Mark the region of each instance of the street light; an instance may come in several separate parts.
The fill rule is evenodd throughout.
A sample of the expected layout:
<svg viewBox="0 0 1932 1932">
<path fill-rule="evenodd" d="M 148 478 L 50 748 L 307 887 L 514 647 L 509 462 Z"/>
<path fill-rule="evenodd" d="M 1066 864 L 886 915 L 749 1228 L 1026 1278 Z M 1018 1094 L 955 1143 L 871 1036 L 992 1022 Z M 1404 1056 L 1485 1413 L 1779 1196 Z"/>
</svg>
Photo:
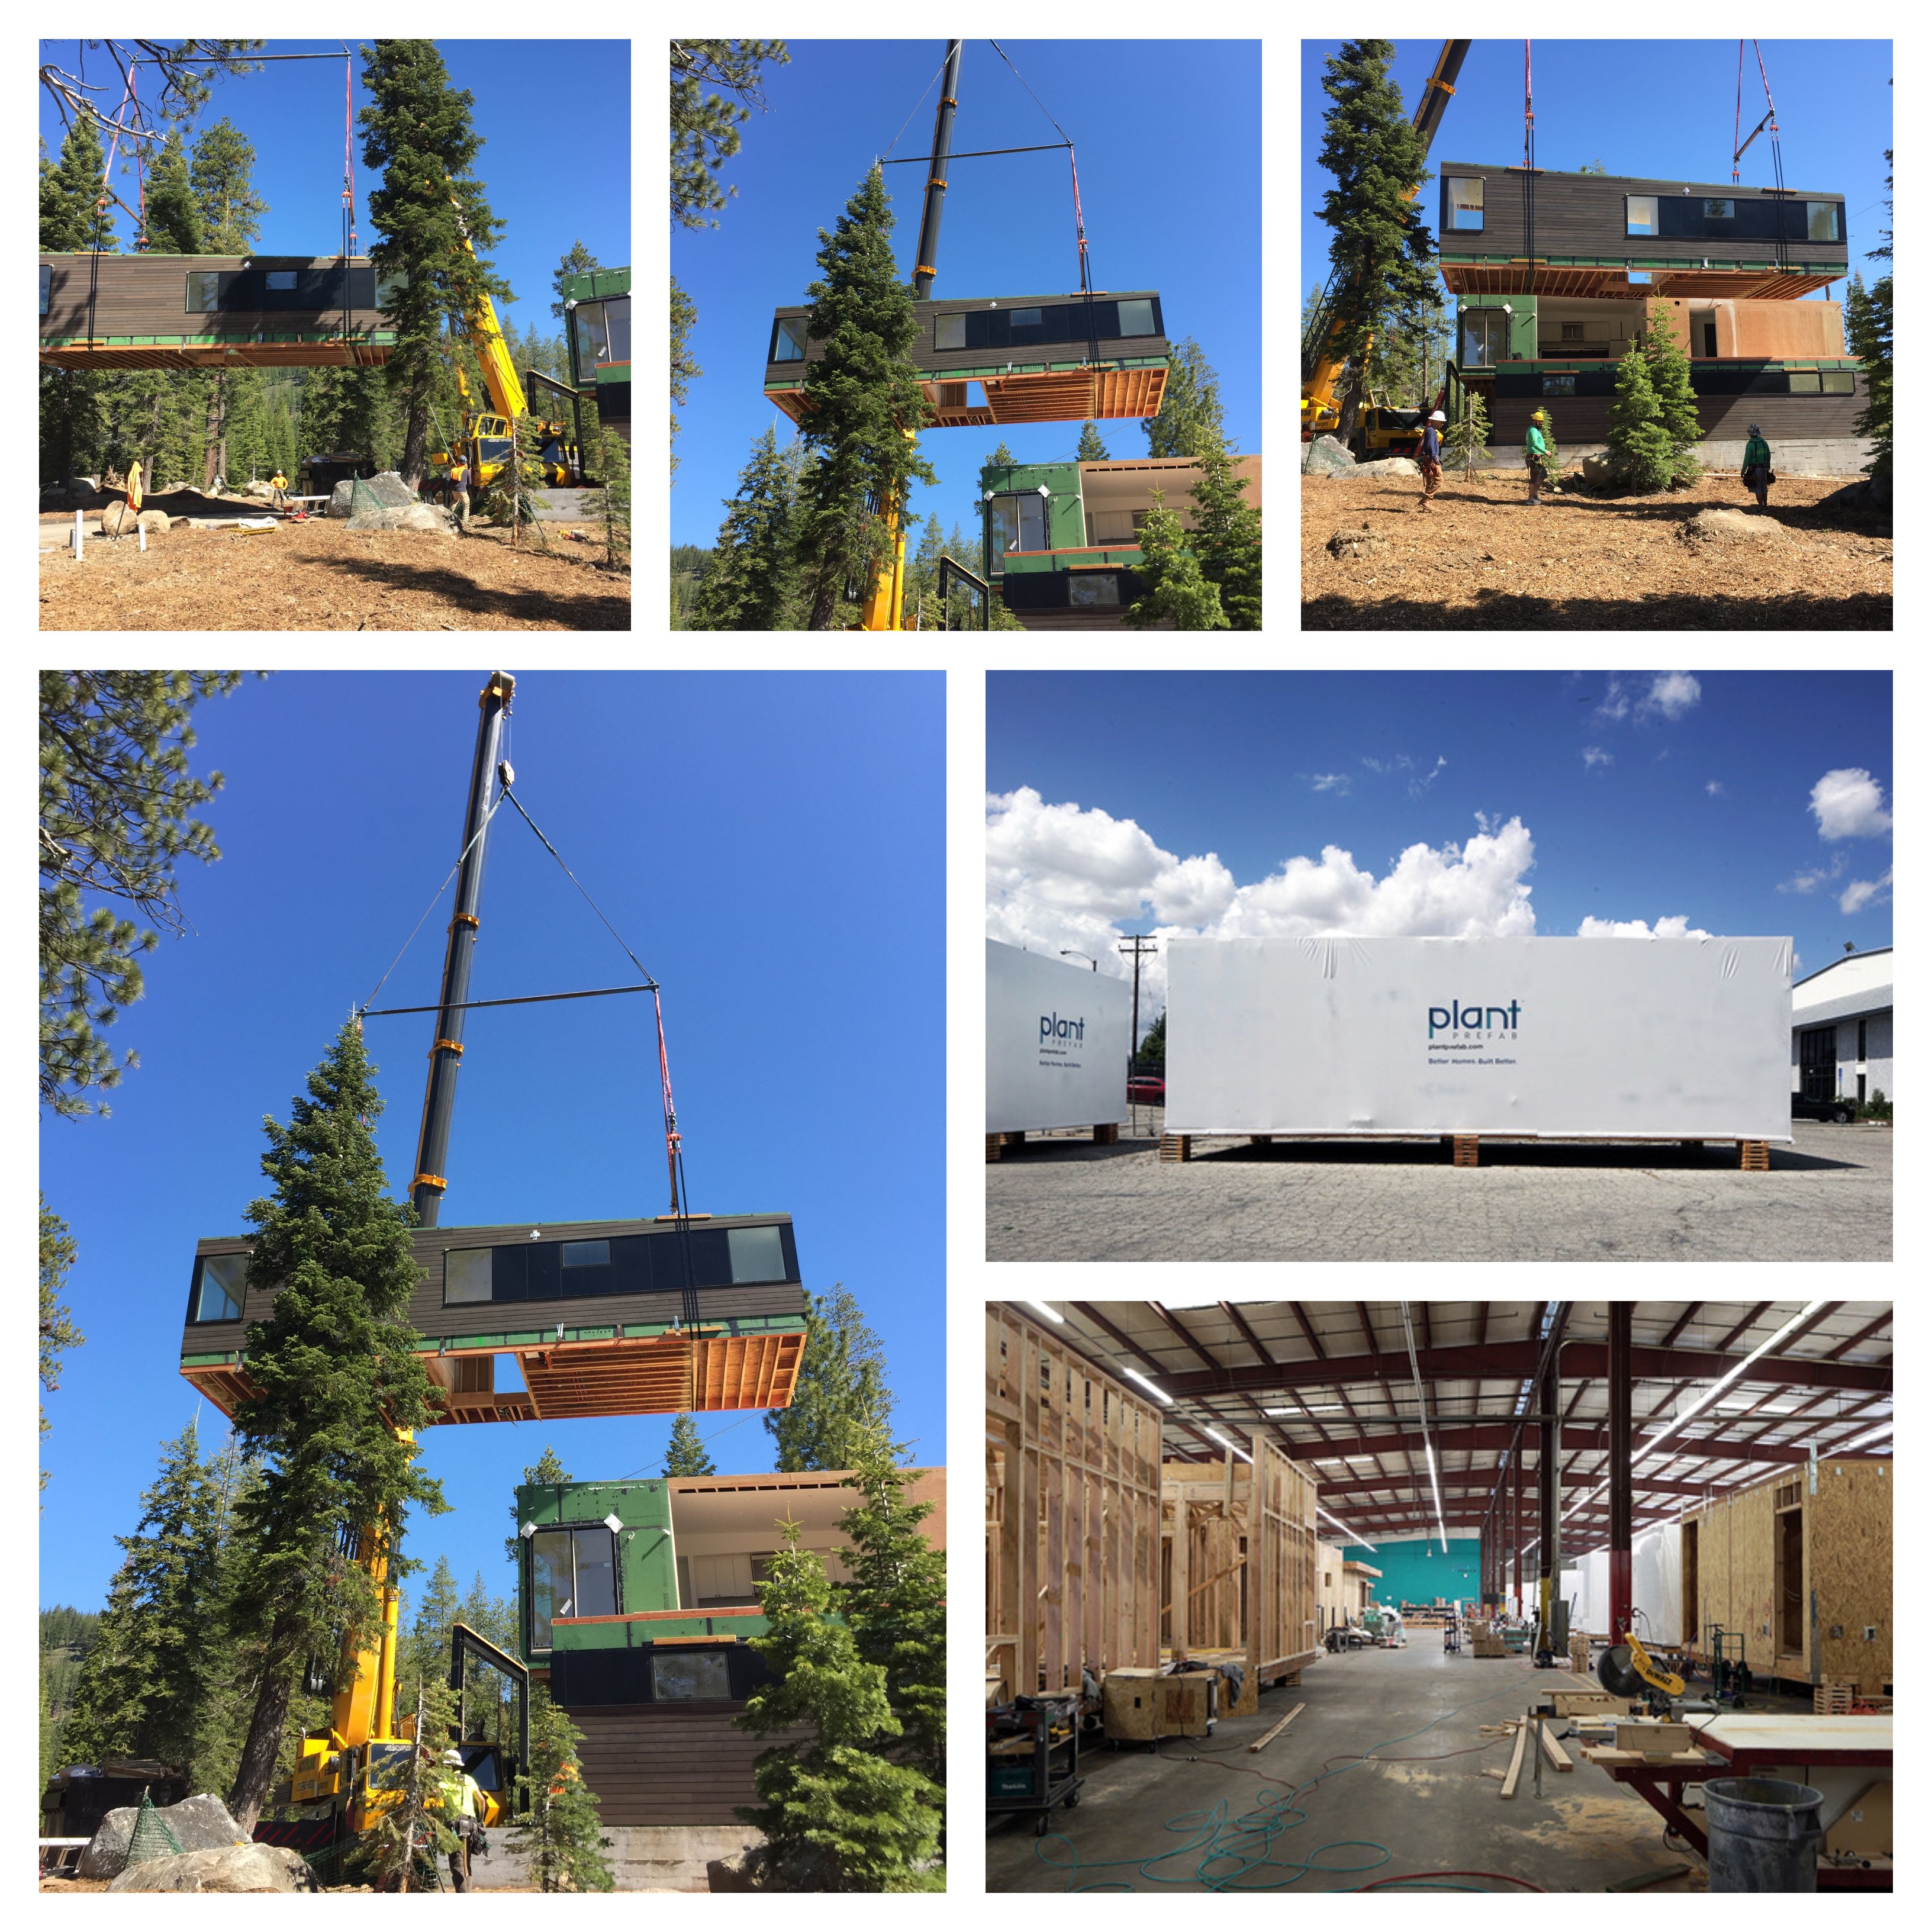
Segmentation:
<svg viewBox="0 0 1932 1932">
<path fill-rule="evenodd" d="M 1097 962 L 1090 956 L 1070 949 L 1060 949 L 1059 956 L 1081 958 L 1087 960 L 1093 970 L 1097 973 Z"/>
</svg>

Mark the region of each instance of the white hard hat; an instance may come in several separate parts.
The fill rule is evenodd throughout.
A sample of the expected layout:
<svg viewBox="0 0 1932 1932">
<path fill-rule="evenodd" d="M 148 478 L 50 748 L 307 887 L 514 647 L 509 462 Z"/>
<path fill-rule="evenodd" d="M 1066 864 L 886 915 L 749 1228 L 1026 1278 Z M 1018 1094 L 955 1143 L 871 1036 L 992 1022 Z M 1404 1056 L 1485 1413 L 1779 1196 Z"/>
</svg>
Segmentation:
<svg viewBox="0 0 1932 1932">
<path fill-rule="evenodd" d="M 1442 422 L 1446 421 L 1446 417 L 1442 411 L 1438 410 L 1431 413 L 1427 420 L 1431 422 Z"/>
<path fill-rule="evenodd" d="M 444 1753 L 442 1761 L 445 1765 L 461 1768 L 464 1761 L 460 1752 L 452 1748 Z"/>
</svg>

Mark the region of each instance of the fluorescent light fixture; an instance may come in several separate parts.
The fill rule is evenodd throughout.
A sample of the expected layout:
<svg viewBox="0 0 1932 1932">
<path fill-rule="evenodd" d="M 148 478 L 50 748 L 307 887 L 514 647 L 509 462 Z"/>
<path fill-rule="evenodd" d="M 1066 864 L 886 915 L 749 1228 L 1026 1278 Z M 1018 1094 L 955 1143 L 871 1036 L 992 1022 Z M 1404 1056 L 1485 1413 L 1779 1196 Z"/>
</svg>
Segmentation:
<svg viewBox="0 0 1932 1932">
<path fill-rule="evenodd" d="M 1824 1306 L 1828 1298 L 1820 1298 L 1809 1304 L 1710 1387 L 1700 1399 L 1679 1412 L 1640 1445 L 1633 1459 L 1633 1466 L 1653 1452 L 1656 1444 L 1712 1402 L 1728 1387 L 1742 1377 L 1750 1366 Z"/>
<path fill-rule="evenodd" d="M 1295 1407 L 1264 1408 L 1264 1414 L 1269 1418 L 1296 1417 L 1305 1414 L 1340 1414 L 1342 1412 L 1342 1405 L 1300 1406 Z"/>
<path fill-rule="evenodd" d="M 1892 1435 L 1894 1426 L 1893 1418 L 1888 1418 L 1850 1442 L 1835 1445 L 1823 1453 L 1827 1458 L 1852 1452 L 1873 1442 Z"/>
<path fill-rule="evenodd" d="M 1022 1304 L 1034 1309 L 1051 1322 L 1058 1324 L 1064 1324 L 1065 1318 L 1046 1302 L 1025 1298 Z"/>
<path fill-rule="evenodd" d="M 1203 1431 L 1208 1437 L 1245 1461 L 1252 1464 L 1252 1456 L 1212 1428 L 1207 1428 Z"/>
<path fill-rule="evenodd" d="M 1360 1546 L 1372 1550 L 1378 1546 L 1354 1530 L 1324 1508 L 1317 1505 L 1317 1514 L 1348 1536 L 1352 1541 Z"/>
<path fill-rule="evenodd" d="M 1172 1406 L 1172 1398 L 1146 1376 L 1132 1367 L 1122 1364 L 1120 1366 L 1123 1373 L 1142 1385 L 1164 1406 Z"/>
</svg>

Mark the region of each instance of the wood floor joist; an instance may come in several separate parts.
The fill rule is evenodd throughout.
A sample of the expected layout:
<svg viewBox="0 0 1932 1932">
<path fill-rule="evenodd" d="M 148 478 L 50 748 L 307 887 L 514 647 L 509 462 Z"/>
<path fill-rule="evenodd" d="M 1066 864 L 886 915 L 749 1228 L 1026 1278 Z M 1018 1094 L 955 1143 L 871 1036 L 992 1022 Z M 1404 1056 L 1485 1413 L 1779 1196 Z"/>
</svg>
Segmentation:
<svg viewBox="0 0 1932 1932">
<path fill-rule="evenodd" d="M 930 428 L 974 427 L 1018 423 L 1140 418 L 1159 413 L 1168 370 L 1162 365 L 1123 368 L 1094 364 L 1063 370 L 987 376 L 979 379 L 986 400 L 984 405 L 968 402 L 964 382 L 928 382 L 922 385 L 932 416 Z M 766 388 L 766 400 L 794 422 L 802 424 L 807 412 L 805 390 L 799 386 Z"/>
<path fill-rule="evenodd" d="M 108 341 L 40 348 L 40 366 L 81 371 L 136 370 L 207 370 L 237 368 L 382 366 L 389 360 L 392 345 L 338 338 L 304 343 L 176 344 Z"/>
</svg>

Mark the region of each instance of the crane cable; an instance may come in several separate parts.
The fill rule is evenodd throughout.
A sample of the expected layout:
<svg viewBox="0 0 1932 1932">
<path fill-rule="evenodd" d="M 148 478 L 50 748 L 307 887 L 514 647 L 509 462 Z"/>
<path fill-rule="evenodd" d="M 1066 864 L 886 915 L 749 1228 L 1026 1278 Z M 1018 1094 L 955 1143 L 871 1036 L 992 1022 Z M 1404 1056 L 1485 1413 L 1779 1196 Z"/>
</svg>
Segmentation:
<svg viewBox="0 0 1932 1932">
<path fill-rule="evenodd" d="M 1078 266 L 1080 284 L 1090 325 L 1090 351 L 1093 361 L 1098 362 L 1097 323 L 1094 314 L 1088 242 L 1085 234 L 1072 141 L 1018 71 L 997 40 L 988 42 L 1054 128 L 1069 149 L 1076 221 Z"/>
<path fill-rule="evenodd" d="M 1531 62 L 1531 41 L 1525 39 L 1525 118 L 1524 208 L 1526 259 L 1526 294 L 1534 294 L 1535 286 L 1534 245 L 1534 121 Z"/>
</svg>

